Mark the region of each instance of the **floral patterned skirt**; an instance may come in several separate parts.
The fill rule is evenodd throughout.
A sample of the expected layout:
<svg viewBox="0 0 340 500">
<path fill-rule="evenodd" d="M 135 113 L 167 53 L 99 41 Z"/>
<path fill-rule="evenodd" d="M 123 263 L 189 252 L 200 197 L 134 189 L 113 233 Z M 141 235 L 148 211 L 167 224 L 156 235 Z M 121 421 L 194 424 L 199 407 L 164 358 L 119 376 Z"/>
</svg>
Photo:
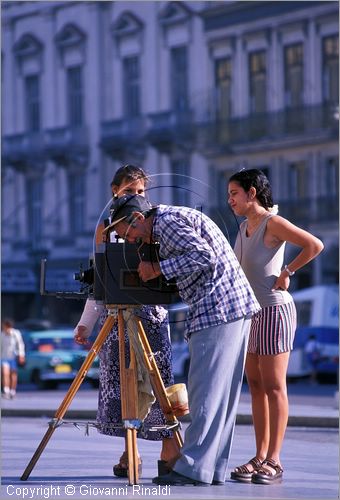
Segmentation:
<svg viewBox="0 0 340 500">
<path fill-rule="evenodd" d="M 125 436 L 124 428 L 119 428 L 122 422 L 121 412 L 119 350 L 118 329 L 117 322 L 108 336 L 99 353 L 100 364 L 98 409 L 96 423 L 100 433 L 113 436 Z M 160 306 L 143 306 L 136 315 L 140 317 L 163 381 L 166 388 L 174 383 L 172 368 L 172 353 L 169 332 L 168 312 Z M 165 429 L 150 432 L 151 427 L 165 425 L 166 421 L 157 400 L 152 406 L 150 411 L 137 435 L 140 439 L 157 440 L 172 437 L 172 432 Z M 127 331 L 125 331 L 125 339 L 126 361 L 127 367 L 129 362 L 129 343 Z M 100 327 L 104 323 L 107 317 L 106 309 L 100 317 Z"/>
</svg>

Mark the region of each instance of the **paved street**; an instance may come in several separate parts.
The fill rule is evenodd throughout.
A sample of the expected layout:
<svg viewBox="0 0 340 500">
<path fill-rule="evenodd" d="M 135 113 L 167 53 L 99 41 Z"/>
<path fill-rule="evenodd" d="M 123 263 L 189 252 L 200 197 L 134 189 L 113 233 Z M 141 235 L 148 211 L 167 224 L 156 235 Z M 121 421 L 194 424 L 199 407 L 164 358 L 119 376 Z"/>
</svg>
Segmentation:
<svg viewBox="0 0 340 500">
<path fill-rule="evenodd" d="M 311 385 L 305 382 L 289 385 L 290 413 L 290 425 L 287 431 L 282 454 L 282 462 L 285 470 L 283 484 L 268 486 L 235 483 L 229 480 L 222 486 L 172 488 L 168 490 L 157 490 L 150 480 L 157 474 L 157 462 L 161 446 L 159 442 L 139 440 L 139 447 L 143 461 L 143 474 L 139 484 L 135 488 L 127 486 L 126 480 L 113 477 L 111 468 L 118 460 L 123 448 L 123 439 L 102 436 L 93 427 L 89 427 L 89 436 L 85 436 L 85 423 L 95 419 L 97 404 L 97 391 L 81 386 L 65 416 L 65 420 L 82 422 L 79 430 L 73 425 L 65 425 L 56 429 L 27 481 L 20 481 L 21 476 L 32 457 L 48 427 L 48 422 L 66 395 L 68 385 L 57 391 L 34 391 L 29 387 L 20 391 L 15 400 L 2 400 L 2 475 L 1 498 L 24 499 L 29 498 L 38 500 L 46 498 L 60 499 L 73 498 L 134 498 L 140 496 L 145 498 L 198 499 L 251 499 L 255 498 L 276 499 L 338 499 L 338 457 L 339 453 L 338 438 L 338 411 L 336 386 Z M 254 438 L 251 423 L 250 397 L 245 384 L 242 391 L 230 465 L 230 469 L 254 456 Z"/>
<path fill-rule="evenodd" d="M 2 477 L 1 498 L 31 498 L 35 499 L 50 498 L 58 499 L 75 498 L 134 498 L 140 496 L 145 498 L 198 499 L 251 499 L 255 498 L 276 499 L 338 499 L 338 429 L 288 428 L 282 454 L 282 462 L 285 469 L 283 483 L 276 485 L 266 486 L 251 484 L 242 484 L 228 481 L 222 486 L 172 488 L 164 491 L 153 490 L 151 480 L 156 474 L 157 461 L 161 443 L 139 440 L 139 446 L 143 461 L 143 475 L 139 485 L 134 487 L 127 486 L 126 480 L 112 477 L 112 466 L 117 460 L 123 447 L 123 438 L 110 438 L 99 434 L 91 427 L 89 436 L 85 436 L 84 427 L 79 430 L 73 426 L 66 425 L 56 429 L 30 476 L 28 480 L 24 482 L 19 479 L 30 460 L 47 428 L 48 418 L 10 418 L 4 417 L 2 421 Z M 236 429 L 230 467 L 242 463 L 253 455 L 254 447 L 254 440 L 251 427 L 246 425 L 238 425 Z"/>
<path fill-rule="evenodd" d="M 289 426 L 325 427 L 339 427 L 339 418 L 338 403 L 336 399 L 336 385 L 313 385 L 305 382 L 289 385 L 288 391 L 290 404 Z M 65 384 L 60 390 L 46 391 L 37 391 L 29 387 L 19 390 L 17 397 L 13 400 L 2 400 L 2 416 L 14 416 L 35 417 L 44 416 L 53 417 L 58 407 L 66 395 L 69 385 Z M 95 420 L 98 401 L 98 390 L 89 389 L 85 383 L 75 396 L 65 416 L 69 418 Z M 238 411 L 237 422 L 244 424 L 252 424 L 250 397 L 247 384 L 244 384 L 242 390 Z"/>
</svg>

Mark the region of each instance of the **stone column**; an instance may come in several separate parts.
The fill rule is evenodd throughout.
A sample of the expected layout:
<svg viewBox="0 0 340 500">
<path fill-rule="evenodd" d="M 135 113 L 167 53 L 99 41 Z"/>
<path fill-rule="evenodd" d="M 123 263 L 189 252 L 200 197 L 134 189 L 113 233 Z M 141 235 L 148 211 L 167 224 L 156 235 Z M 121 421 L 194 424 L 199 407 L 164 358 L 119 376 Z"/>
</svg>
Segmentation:
<svg viewBox="0 0 340 500">
<path fill-rule="evenodd" d="M 58 117 L 58 94 L 59 90 L 56 76 L 57 74 L 57 58 L 56 47 L 54 42 L 55 32 L 55 15 L 52 9 L 44 13 L 44 25 L 46 28 L 44 40 L 44 59 L 41 77 L 41 81 L 42 125 L 45 128 L 50 129 L 56 127 L 55 117 Z"/>
</svg>

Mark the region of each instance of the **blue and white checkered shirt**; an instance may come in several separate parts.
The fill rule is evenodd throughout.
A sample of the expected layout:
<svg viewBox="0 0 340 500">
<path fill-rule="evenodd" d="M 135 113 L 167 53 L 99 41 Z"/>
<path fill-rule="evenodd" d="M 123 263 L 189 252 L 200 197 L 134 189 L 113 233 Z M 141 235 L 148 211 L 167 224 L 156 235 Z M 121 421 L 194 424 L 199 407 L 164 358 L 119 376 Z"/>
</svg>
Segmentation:
<svg viewBox="0 0 340 500">
<path fill-rule="evenodd" d="M 186 332 L 187 336 L 196 331 L 252 315 L 261 309 L 253 292 L 228 241 L 214 222 L 206 216 L 198 211 L 191 208 L 160 205 L 155 212 L 153 227 L 153 240 L 160 243 L 161 270 L 167 280 L 175 277 L 182 300 L 189 305 Z"/>
</svg>

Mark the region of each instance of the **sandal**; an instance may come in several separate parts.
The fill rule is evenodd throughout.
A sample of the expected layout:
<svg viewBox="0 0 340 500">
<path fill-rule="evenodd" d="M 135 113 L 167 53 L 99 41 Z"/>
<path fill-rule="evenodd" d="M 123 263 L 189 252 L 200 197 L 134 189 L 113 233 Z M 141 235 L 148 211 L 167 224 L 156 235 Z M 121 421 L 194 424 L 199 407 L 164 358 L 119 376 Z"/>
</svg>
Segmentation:
<svg viewBox="0 0 340 500">
<path fill-rule="evenodd" d="M 283 468 L 278 463 L 271 459 L 267 459 L 263 461 L 261 468 L 254 472 L 252 476 L 252 483 L 261 484 L 271 484 L 283 481 L 282 480 L 283 472 Z M 274 473 L 272 470 L 270 469 L 274 469 Z"/>
<path fill-rule="evenodd" d="M 122 477 L 127 478 L 128 476 L 128 466 L 127 459 L 128 461 L 127 452 L 124 452 L 120 458 L 119 463 L 113 466 L 113 474 L 118 477 Z M 141 477 L 142 471 L 142 461 L 140 457 L 139 456 L 138 471 L 138 476 Z"/>
<path fill-rule="evenodd" d="M 241 482 L 251 482 L 253 473 L 261 469 L 262 463 L 257 457 L 254 457 L 246 463 L 235 468 L 231 473 L 230 477 L 234 480 Z M 248 466 L 250 465 L 252 467 L 252 471 Z"/>
</svg>

